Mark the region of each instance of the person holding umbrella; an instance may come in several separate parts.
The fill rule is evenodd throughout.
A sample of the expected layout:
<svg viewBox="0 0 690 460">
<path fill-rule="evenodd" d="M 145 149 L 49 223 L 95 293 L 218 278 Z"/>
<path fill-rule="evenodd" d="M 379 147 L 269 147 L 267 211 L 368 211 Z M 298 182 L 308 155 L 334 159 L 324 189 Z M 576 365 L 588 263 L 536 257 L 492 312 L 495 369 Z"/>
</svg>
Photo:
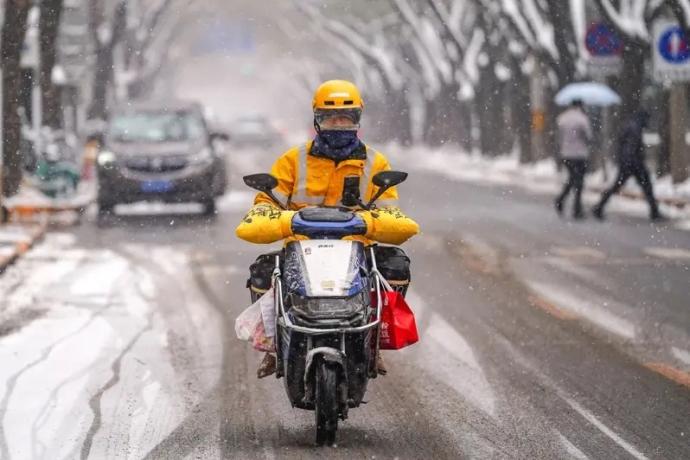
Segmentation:
<svg viewBox="0 0 690 460">
<path fill-rule="evenodd" d="M 590 152 L 589 146 L 593 137 L 592 127 L 589 119 L 583 109 L 583 102 L 579 99 L 573 99 L 569 108 L 560 114 L 557 120 L 560 152 L 560 157 L 568 171 L 568 179 L 564 186 L 562 191 L 555 201 L 555 207 L 560 216 L 563 212 L 564 202 L 570 191 L 574 189 L 573 217 L 581 220 L 584 216 L 582 209 L 581 197 L 584 184 L 584 177 L 587 169 Z"/>
<path fill-rule="evenodd" d="M 605 107 L 621 103 L 621 97 L 607 86 L 597 82 L 578 82 L 567 85 L 558 92 L 555 101 L 559 106 L 571 106 L 558 117 L 558 130 L 561 158 L 567 168 L 569 176 L 561 194 L 556 200 L 555 205 L 559 216 L 563 211 L 563 203 L 570 191 L 574 189 L 575 195 L 573 215 L 577 220 L 584 217 L 581 201 L 581 196 L 584 184 L 584 176 L 587 170 L 593 136 L 591 123 L 583 109 L 583 105 Z"/>
<path fill-rule="evenodd" d="M 601 220 L 604 218 L 604 208 L 609 199 L 620 190 L 630 177 L 634 177 L 643 191 L 650 208 L 650 219 L 654 221 L 665 220 L 664 216 L 660 214 L 657 201 L 654 195 L 649 173 L 644 161 L 643 129 L 647 127 L 650 116 L 648 112 L 641 110 L 630 119 L 625 126 L 619 138 L 616 160 L 620 169 L 613 185 L 603 193 L 599 202 L 592 212 L 595 217 Z"/>
</svg>

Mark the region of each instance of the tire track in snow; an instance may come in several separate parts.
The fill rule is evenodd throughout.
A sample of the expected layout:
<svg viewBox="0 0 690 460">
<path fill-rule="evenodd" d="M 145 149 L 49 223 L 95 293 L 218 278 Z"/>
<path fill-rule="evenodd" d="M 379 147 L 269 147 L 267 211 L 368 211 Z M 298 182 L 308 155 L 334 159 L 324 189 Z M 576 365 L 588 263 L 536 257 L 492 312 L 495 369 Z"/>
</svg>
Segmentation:
<svg viewBox="0 0 690 460">
<path fill-rule="evenodd" d="M 187 456 L 199 443 L 206 435 L 206 429 L 212 429 L 213 423 L 203 423 L 203 417 L 208 417 L 212 414 L 219 417 L 219 407 L 226 407 L 224 388 L 226 384 L 225 377 L 221 378 L 200 402 L 196 404 L 185 418 L 180 422 L 176 428 L 154 446 L 143 458 L 148 460 Z M 228 318 L 224 308 L 225 304 L 216 295 L 204 274 L 204 267 L 198 257 L 193 257 L 189 262 L 192 276 L 201 293 L 206 299 L 211 307 L 221 314 L 225 329 L 228 333 L 222 334 L 223 364 L 223 369 L 228 369 L 230 365 L 227 354 L 229 343 L 233 340 Z M 233 369 L 237 370 L 237 375 L 243 375 L 247 370 L 242 367 L 243 362 L 235 362 Z M 227 419 L 221 422 L 220 430 L 223 431 L 223 425 L 229 423 Z M 228 458 L 226 454 L 231 454 L 231 452 L 222 452 L 222 458 Z M 228 440 L 222 439 L 223 447 L 227 444 Z M 219 399 L 223 404 L 218 404 Z"/>
<path fill-rule="evenodd" d="M 72 332 L 58 339 L 44 349 L 40 356 L 20 369 L 7 380 L 5 384 L 5 391 L 2 401 L 0 401 L 0 450 L 1 458 L 9 460 L 11 458 L 5 434 L 3 421 L 6 414 L 9 401 L 14 391 L 16 384 L 20 377 L 33 368 L 46 361 L 54 349 L 63 343 L 81 333 L 92 324 L 94 320 L 102 314 L 111 305 L 108 305 L 95 312 L 80 326 Z"/>
<path fill-rule="evenodd" d="M 147 318 L 147 323 L 130 341 L 117 357 L 111 366 L 112 376 L 106 384 L 89 399 L 89 405 L 94 415 L 92 423 L 87 433 L 81 449 L 81 460 L 88 459 L 94 439 L 100 429 L 102 424 L 101 399 L 105 393 L 119 382 L 122 359 L 129 353 L 136 343 L 145 332 L 152 330 L 153 324 L 153 314 L 149 314 Z"/>
<path fill-rule="evenodd" d="M 57 386 L 53 388 L 43 406 L 34 420 L 32 427 L 32 441 L 31 445 L 33 450 L 33 458 L 44 458 L 43 453 L 40 454 L 36 451 L 39 444 L 45 448 L 38 438 L 38 432 L 48 420 L 50 416 L 51 409 L 57 406 L 59 391 L 69 384 L 80 379 L 85 375 L 90 372 L 92 365 L 91 363 L 78 372 L 60 382 Z M 111 307 L 113 305 L 108 305 L 95 314 L 88 322 L 87 327 L 98 317 L 101 316 L 102 312 Z"/>
<path fill-rule="evenodd" d="M 11 457 L 8 446 L 3 423 L 9 402 L 19 379 L 29 371 L 47 360 L 55 348 L 84 331 L 99 317 L 107 310 L 116 305 L 114 301 L 116 293 L 112 289 L 106 296 L 106 301 L 104 306 L 95 311 L 91 311 L 89 316 L 83 324 L 70 333 L 61 337 L 46 347 L 38 358 L 21 368 L 6 381 L 5 386 L 5 391 L 2 401 L 0 401 L 0 458 L 9 460 Z M 73 279 L 77 277 L 80 272 L 94 260 L 87 256 L 81 256 L 75 266 L 72 275 L 66 276 L 59 281 L 50 284 L 43 289 L 47 289 L 58 284 L 66 284 Z M 74 302 L 74 307 L 86 309 L 81 302 Z M 113 284 L 117 284 L 123 277 L 122 274 Z M 17 289 L 24 284 L 20 282 L 15 287 Z"/>
</svg>

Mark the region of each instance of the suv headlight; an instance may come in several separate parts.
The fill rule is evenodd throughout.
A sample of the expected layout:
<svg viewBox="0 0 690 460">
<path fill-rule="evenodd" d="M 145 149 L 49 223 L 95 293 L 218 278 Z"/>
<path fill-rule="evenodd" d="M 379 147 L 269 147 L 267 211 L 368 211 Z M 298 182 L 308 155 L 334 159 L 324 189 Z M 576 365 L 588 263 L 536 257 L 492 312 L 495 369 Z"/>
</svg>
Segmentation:
<svg viewBox="0 0 690 460">
<path fill-rule="evenodd" d="M 209 163 L 213 160 L 213 156 L 210 148 L 206 147 L 201 149 L 198 153 L 190 157 L 190 162 L 194 164 L 204 164 Z"/>
<path fill-rule="evenodd" d="M 97 157 L 97 161 L 98 165 L 105 167 L 111 166 L 115 163 L 116 157 L 114 153 L 106 150 L 99 153 Z"/>
<path fill-rule="evenodd" d="M 312 298 L 308 299 L 292 294 L 292 308 L 297 315 L 307 318 L 322 319 L 349 318 L 363 311 L 368 302 L 362 293 L 360 293 L 348 298 Z"/>
</svg>

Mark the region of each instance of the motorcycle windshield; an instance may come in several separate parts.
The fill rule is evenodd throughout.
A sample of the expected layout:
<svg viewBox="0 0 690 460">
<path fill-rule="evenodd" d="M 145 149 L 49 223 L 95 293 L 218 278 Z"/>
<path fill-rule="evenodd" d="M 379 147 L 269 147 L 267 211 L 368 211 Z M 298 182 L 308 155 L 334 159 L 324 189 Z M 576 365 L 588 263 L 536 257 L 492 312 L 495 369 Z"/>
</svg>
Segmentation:
<svg viewBox="0 0 690 460">
<path fill-rule="evenodd" d="M 366 261 L 362 244 L 358 242 L 337 240 L 309 240 L 290 243 L 287 248 L 286 258 L 284 268 L 284 277 L 288 291 L 295 293 L 303 297 L 348 297 L 358 293 L 367 287 L 366 275 Z"/>
</svg>

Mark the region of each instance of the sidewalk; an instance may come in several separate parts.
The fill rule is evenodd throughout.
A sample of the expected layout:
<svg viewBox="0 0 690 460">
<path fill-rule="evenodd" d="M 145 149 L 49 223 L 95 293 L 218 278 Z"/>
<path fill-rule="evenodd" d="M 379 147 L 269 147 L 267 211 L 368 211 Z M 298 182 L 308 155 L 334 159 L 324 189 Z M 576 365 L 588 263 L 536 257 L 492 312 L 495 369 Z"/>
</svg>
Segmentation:
<svg viewBox="0 0 690 460">
<path fill-rule="evenodd" d="M 78 225 L 84 212 L 95 199 L 96 193 L 96 185 L 92 182 L 82 182 L 73 196 L 62 198 L 49 198 L 34 187 L 29 181 L 24 181 L 17 194 L 5 200 L 4 204 L 12 222 L 24 224 L 35 223 L 40 223 L 46 220 L 51 224 Z"/>
<path fill-rule="evenodd" d="M 92 183 L 82 183 L 74 196 L 67 198 L 50 199 L 33 187 L 28 182 L 24 182 L 16 195 L 7 199 L 3 203 L 9 214 L 10 223 L 6 224 L 0 224 L 0 274 L 27 251 L 43 238 L 49 225 L 78 225 L 85 209 L 94 201 L 96 186 Z"/>
<path fill-rule="evenodd" d="M 17 224 L 13 223 L 4 225 L 0 224 L 0 274 L 4 272 L 6 268 L 14 262 L 44 237 L 47 227 L 47 221 L 41 223 L 25 224 Z"/>
<path fill-rule="evenodd" d="M 452 180 L 501 185 L 514 185 L 537 193 L 554 194 L 560 190 L 565 179 L 565 171 L 559 172 L 553 159 L 548 159 L 532 164 L 520 164 L 516 155 L 509 155 L 492 158 L 462 153 L 452 149 L 432 149 L 421 147 L 414 147 L 406 149 L 399 149 L 392 147 L 391 152 L 400 151 L 393 157 L 394 163 L 410 165 L 417 169 L 438 173 Z M 676 217 L 690 217 L 690 180 L 680 184 L 672 184 L 669 176 L 653 179 L 655 194 L 660 203 L 673 209 Z M 587 175 L 585 192 L 599 194 L 611 185 L 617 170 L 614 165 L 607 165 L 608 178 L 601 169 Z M 636 202 L 644 200 L 644 196 L 634 180 L 630 179 L 618 194 Z"/>
</svg>

